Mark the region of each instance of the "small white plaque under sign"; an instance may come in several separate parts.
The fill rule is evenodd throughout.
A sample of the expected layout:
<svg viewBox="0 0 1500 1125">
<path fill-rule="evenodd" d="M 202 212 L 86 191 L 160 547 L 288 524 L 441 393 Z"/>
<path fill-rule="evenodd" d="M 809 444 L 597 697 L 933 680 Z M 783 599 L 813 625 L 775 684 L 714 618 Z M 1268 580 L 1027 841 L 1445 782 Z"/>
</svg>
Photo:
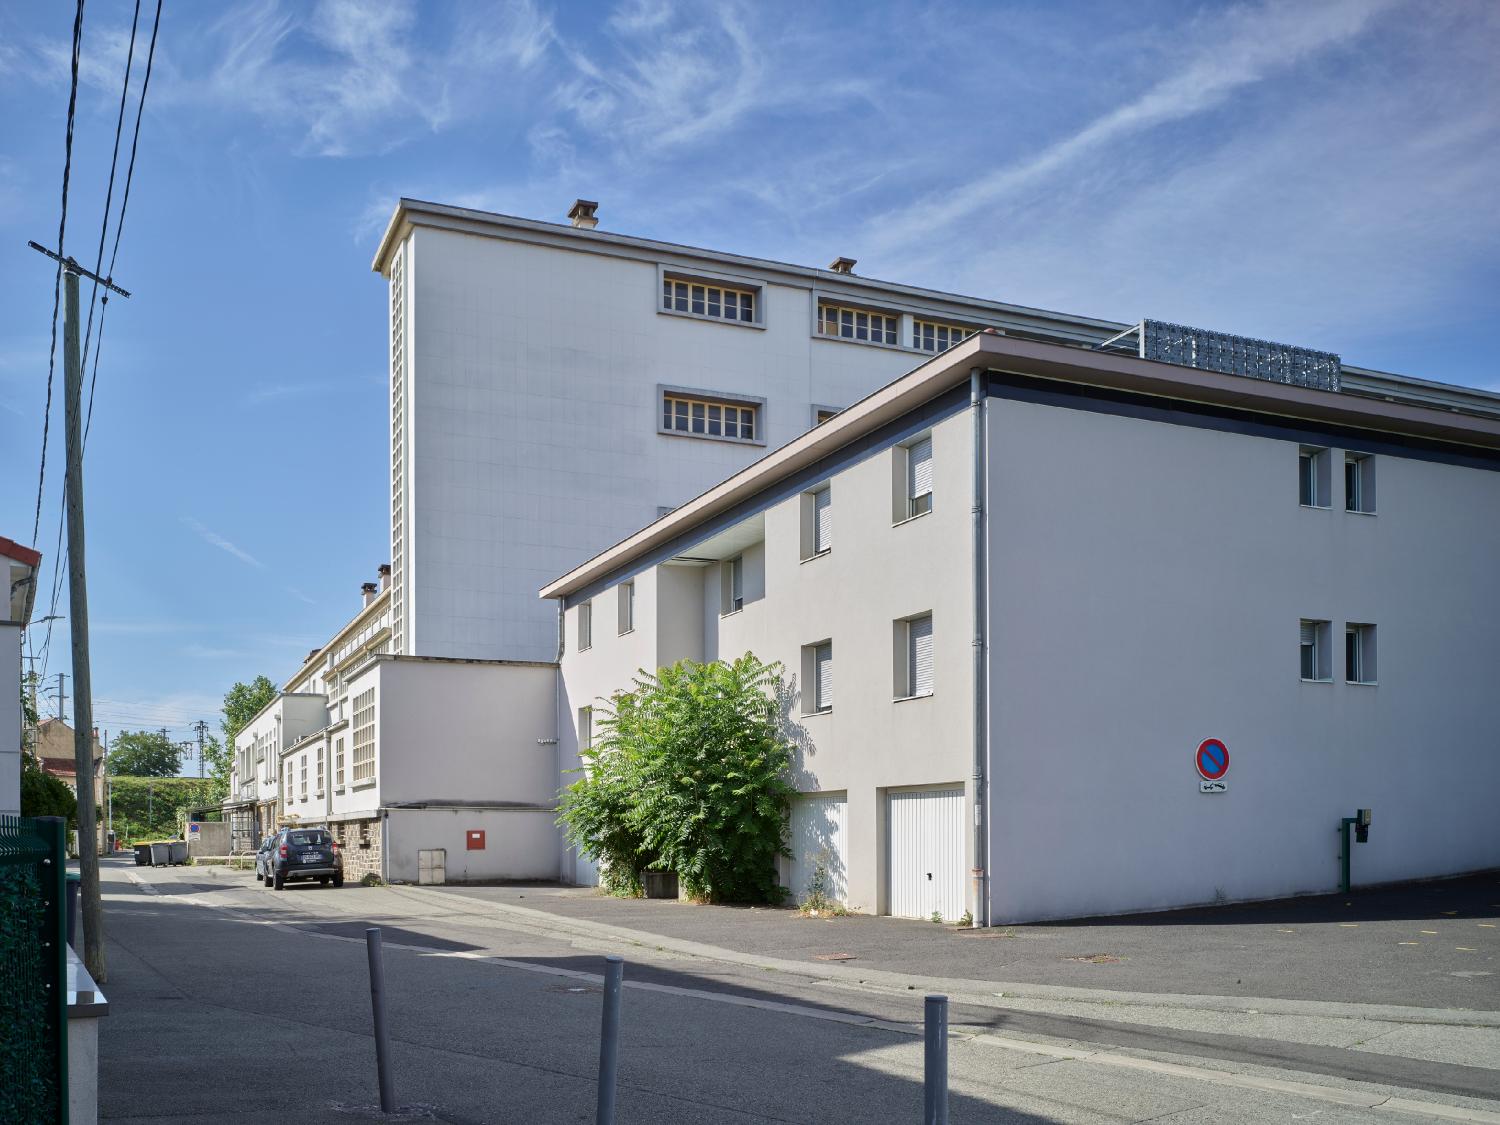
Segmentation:
<svg viewBox="0 0 1500 1125">
<path fill-rule="evenodd" d="M 1200 780 L 1200 793 L 1210 794 L 1215 793 L 1223 793 L 1227 791 L 1227 782 L 1222 780 L 1213 781 L 1207 780 Z"/>
</svg>

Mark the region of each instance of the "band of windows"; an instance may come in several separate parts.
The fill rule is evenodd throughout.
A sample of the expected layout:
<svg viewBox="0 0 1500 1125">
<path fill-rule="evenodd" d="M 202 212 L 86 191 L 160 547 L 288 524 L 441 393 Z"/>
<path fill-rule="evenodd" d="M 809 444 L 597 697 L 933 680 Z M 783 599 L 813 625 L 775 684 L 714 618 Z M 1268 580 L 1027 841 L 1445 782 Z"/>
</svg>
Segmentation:
<svg viewBox="0 0 1500 1125">
<path fill-rule="evenodd" d="M 756 407 L 751 405 L 725 403 L 663 395 L 663 430 L 700 435 L 753 440 L 756 436 Z"/>
<path fill-rule="evenodd" d="M 753 292 L 720 286 L 663 278 L 662 308 L 669 311 L 683 312 L 741 322 L 754 322 L 754 297 Z"/>
<path fill-rule="evenodd" d="M 953 325 L 920 320 L 915 320 L 913 332 L 913 346 L 919 349 L 936 352 L 941 352 L 957 344 L 972 334 L 974 330 Z"/>
<path fill-rule="evenodd" d="M 818 310 L 818 332 L 826 336 L 896 345 L 898 341 L 898 317 L 876 312 L 821 303 Z"/>
</svg>

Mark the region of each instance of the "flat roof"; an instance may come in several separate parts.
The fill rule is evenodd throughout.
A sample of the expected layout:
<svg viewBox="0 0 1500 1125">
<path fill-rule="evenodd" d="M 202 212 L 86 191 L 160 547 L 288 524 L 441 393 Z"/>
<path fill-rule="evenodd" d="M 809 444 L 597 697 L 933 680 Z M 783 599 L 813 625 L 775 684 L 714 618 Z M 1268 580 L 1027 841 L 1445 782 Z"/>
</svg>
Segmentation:
<svg viewBox="0 0 1500 1125">
<path fill-rule="evenodd" d="M 914 369 L 542 587 L 540 598 L 566 597 L 631 564 L 696 527 L 965 381 L 973 370 L 1006 372 L 1115 391 L 1130 391 L 1181 402 L 1210 405 L 1490 450 L 1500 450 L 1500 419 L 1445 408 L 1296 386 L 1251 377 L 1142 359 L 1136 356 L 1033 341 L 988 332 L 977 334 Z"/>
</svg>

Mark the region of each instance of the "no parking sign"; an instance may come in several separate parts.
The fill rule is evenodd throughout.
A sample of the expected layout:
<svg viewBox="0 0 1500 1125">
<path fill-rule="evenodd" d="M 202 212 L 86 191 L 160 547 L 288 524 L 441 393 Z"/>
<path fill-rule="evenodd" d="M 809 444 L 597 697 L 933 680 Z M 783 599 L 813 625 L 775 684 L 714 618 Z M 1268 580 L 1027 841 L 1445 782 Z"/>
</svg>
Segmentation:
<svg viewBox="0 0 1500 1125">
<path fill-rule="evenodd" d="M 1194 757 L 1195 768 L 1203 780 L 1200 784 L 1200 791 L 1207 793 L 1221 793 L 1227 791 L 1227 783 L 1224 779 L 1229 768 L 1230 756 L 1226 746 L 1220 739 L 1209 738 L 1200 743 Z"/>
</svg>

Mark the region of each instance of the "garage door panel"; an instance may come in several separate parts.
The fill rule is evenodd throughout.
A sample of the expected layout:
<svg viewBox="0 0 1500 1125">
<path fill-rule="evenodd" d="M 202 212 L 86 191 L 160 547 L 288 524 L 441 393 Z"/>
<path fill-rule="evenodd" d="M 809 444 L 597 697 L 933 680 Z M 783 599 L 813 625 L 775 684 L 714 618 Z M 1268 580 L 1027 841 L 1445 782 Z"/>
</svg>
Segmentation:
<svg viewBox="0 0 1500 1125">
<path fill-rule="evenodd" d="M 891 793 L 888 799 L 889 892 L 888 913 L 897 917 L 930 918 L 935 911 L 945 920 L 957 920 L 964 911 L 963 874 L 963 789 Z"/>
<path fill-rule="evenodd" d="M 793 854 L 790 885 L 793 901 L 800 904 L 807 898 L 819 865 L 825 869 L 824 895 L 847 905 L 847 799 L 844 795 L 830 796 L 816 795 L 797 798 L 792 804 L 790 848 Z"/>
</svg>

